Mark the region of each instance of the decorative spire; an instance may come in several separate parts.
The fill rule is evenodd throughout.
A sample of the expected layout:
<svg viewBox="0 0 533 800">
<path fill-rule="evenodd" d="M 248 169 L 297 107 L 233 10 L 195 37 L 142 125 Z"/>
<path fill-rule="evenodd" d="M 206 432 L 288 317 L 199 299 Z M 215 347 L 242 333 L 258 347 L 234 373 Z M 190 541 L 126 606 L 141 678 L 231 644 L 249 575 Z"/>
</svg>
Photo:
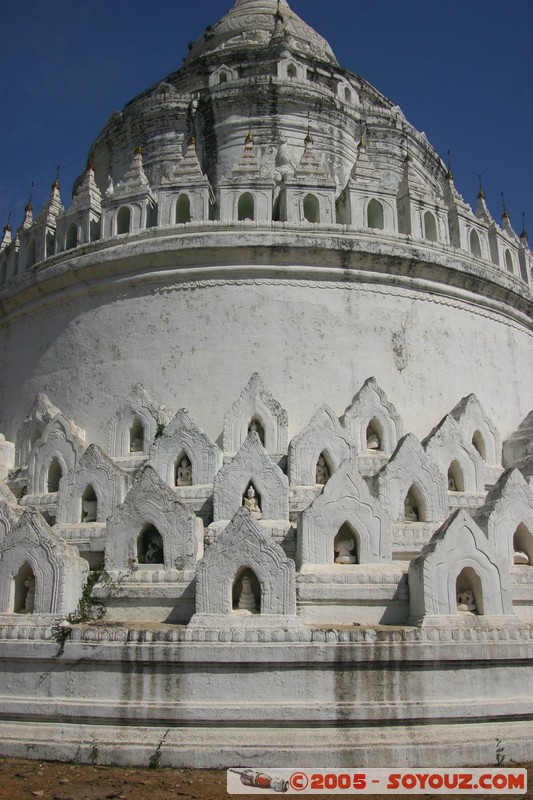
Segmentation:
<svg viewBox="0 0 533 800">
<path fill-rule="evenodd" d="M 0 252 L 9 246 L 12 242 L 11 225 L 10 221 L 11 217 L 11 211 L 9 211 L 8 220 L 3 230 L 3 234 L 0 243 Z"/>
<path fill-rule="evenodd" d="M 304 141 L 305 143 L 305 149 L 307 150 L 311 150 L 311 146 L 312 146 L 314 142 L 313 137 L 311 133 L 310 122 L 310 115 L 308 111 L 308 124 L 307 133 Z"/>
<path fill-rule="evenodd" d="M 447 159 L 447 168 L 446 179 L 448 180 L 452 180 L 453 182 L 453 174 L 451 164 L 451 151 L 452 150 L 448 149 L 447 154 L 448 158 Z"/>
<path fill-rule="evenodd" d="M 25 208 L 25 212 L 30 212 L 33 210 L 32 201 L 32 196 L 34 184 L 33 180 L 30 189 L 29 198 L 28 202 Z"/>
<path fill-rule="evenodd" d="M 278 22 L 284 23 L 284 18 L 281 12 L 280 7 L 280 0 L 277 0 L 277 9 L 274 15 L 274 19 Z"/>
<path fill-rule="evenodd" d="M 502 206 L 503 210 L 502 216 L 502 220 L 510 220 L 510 218 L 506 207 L 504 193 L 505 192 L 501 191 Z"/>
<path fill-rule="evenodd" d="M 54 181 L 51 187 L 52 191 L 57 190 L 59 193 L 60 187 L 59 180 L 60 166 L 58 165 L 56 169 L 56 176 Z"/>
<path fill-rule="evenodd" d="M 479 191 L 477 197 L 476 217 L 484 221 L 488 224 L 494 223 L 494 221 L 487 207 L 485 195 L 482 184 L 482 177 L 479 173 Z"/>
</svg>

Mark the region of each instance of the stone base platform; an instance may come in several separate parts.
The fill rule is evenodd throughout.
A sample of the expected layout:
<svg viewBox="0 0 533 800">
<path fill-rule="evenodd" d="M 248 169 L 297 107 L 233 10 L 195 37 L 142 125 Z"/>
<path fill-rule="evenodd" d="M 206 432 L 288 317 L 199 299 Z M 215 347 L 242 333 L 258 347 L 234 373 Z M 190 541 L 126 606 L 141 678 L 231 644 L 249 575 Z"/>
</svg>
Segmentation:
<svg viewBox="0 0 533 800">
<path fill-rule="evenodd" d="M 533 759 L 533 629 L 523 624 L 467 625 L 422 628 L 377 626 L 313 629 L 302 625 L 299 629 L 197 628 L 141 623 L 137 627 L 106 623 L 75 626 L 62 644 L 53 620 L 5 617 L 0 620 L 0 755 L 123 764 L 148 764 L 157 752 L 160 766 L 221 767 L 233 765 L 284 766 L 455 766 L 496 764 L 497 752 L 509 764 Z"/>
</svg>

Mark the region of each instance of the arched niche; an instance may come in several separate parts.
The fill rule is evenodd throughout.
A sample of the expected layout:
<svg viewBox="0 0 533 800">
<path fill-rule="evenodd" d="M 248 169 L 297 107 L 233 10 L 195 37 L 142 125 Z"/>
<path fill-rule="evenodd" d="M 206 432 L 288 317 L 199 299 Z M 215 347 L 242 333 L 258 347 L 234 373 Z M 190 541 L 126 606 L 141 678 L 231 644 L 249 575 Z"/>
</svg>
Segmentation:
<svg viewBox="0 0 533 800">
<path fill-rule="evenodd" d="M 234 579 L 232 589 L 232 610 L 237 613 L 243 613 L 248 612 L 254 614 L 261 614 L 261 584 L 254 571 L 247 566 L 243 566 L 237 572 Z"/>
<path fill-rule="evenodd" d="M 144 452 L 145 438 L 145 434 L 144 427 L 141 421 L 138 417 L 135 417 L 129 430 L 129 451 L 132 453 L 140 453 Z"/>
<path fill-rule="evenodd" d="M 333 544 L 333 558 L 335 563 L 343 565 L 356 564 L 360 563 L 360 552 L 361 544 L 359 534 L 350 522 L 347 521 L 343 523 L 335 537 Z"/>
<path fill-rule="evenodd" d="M 218 79 L 219 84 L 224 84 L 228 82 L 228 74 L 226 71 L 222 70 L 219 74 Z"/>
<path fill-rule="evenodd" d="M 533 534 L 524 523 L 520 523 L 517 527 L 513 537 L 514 563 L 518 565 L 533 565 Z"/>
<path fill-rule="evenodd" d="M 191 460 L 186 452 L 183 449 L 178 456 L 175 463 L 175 486 L 189 486 L 193 485 L 193 469 Z"/>
<path fill-rule="evenodd" d="M 384 226 L 384 213 L 382 204 L 373 197 L 369 202 L 367 209 L 367 226 L 370 228 L 383 230 Z"/>
<path fill-rule="evenodd" d="M 392 557 L 391 526 L 390 520 L 379 500 L 373 496 L 355 464 L 350 460 L 344 460 L 323 489 L 306 509 L 299 515 L 297 539 L 297 568 L 307 564 L 333 565 L 335 558 L 335 541 L 339 533 L 341 539 L 350 536 L 356 541 L 356 551 L 357 563 L 364 564 L 390 562 Z"/>
<path fill-rule="evenodd" d="M 263 422 L 258 415 L 254 415 L 252 418 L 248 427 L 248 433 L 254 432 L 258 435 L 262 445 L 265 446 L 265 427 Z"/>
<path fill-rule="evenodd" d="M 119 208 L 116 217 L 116 231 L 117 235 L 129 233 L 130 229 L 131 221 L 131 209 L 127 206 L 123 206 Z"/>
<path fill-rule="evenodd" d="M 315 472 L 316 476 L 315 485 L 325 485 L 333 473 L 334 471 L 333 462 L 331 456 L 327 450 L 323 450 L 320 454 L 317 461 Z"/>
<path fill-rule="evenodd" d="M 481 257 L 481 245 L 480 241 L 479 236 L 476 230 L 471 230 L 469 239 L 470 243 L 470 250 L 472 254 L 476 257 Z"/>
<path fill-rule="evenodd" d="M 94 487 L 90 484 L 88 484 L 83 493 L 81 499 L 81 523 L 88 523 L 97 521 L 98 515 L 98 502 Z"/>
<path fill-rule="evenodd" d="M 372 451 L 384 451 L 383 440 L 383 428 L 379 420 L 375 417 L 368 423 L 365 434 L 367 450 Z"/>
<path fill-rule="evenodd" d="M 225 414 L 224 421 L 223 448 L 226 453 L 237 452 L 249 434 L 253 431 L 252 424 L 254 420 L 263 431 L 264 441 L 261 435 L 261 430 L 255 431 L 266 450 L 272 454 L 279 454 L 285 452 L 287 447 L 288 420 L 286 411 L 274 397 L 258 373 L 254 373 L 229 411 Z"/>
<path fill-rule="evenodd" d="M 378 384 L 374 377 L 370 377 L 365 382 L 346 409 L 342 418 L 342 425 L 350 433 L 359 454 L 376 448 L 368 448 L 368 430 L 370 426 L 378 436 L 380 443 L 379 451 L 392 454 L 403 434 L 403 424 L 394 406 L 389 402 L 385 393 Z"/>
<path fill-rule="evenodd" d="M 34 572 L 28 563 L 24 563 L 20 568 L 13 579 L 13 604 L 12 611 L 15 613 L 33 613 L 34 609 L 36 585 Z"/>
<path fill-rule="evenodd" d="M 48 493 L 56 493 L 59 489 L 59 483 L 61 479 L 62 475 L 62 471 L 61 466 L 57 458 L 53 457 L 51 460 L 48 470 L 47 481 L 47 487 Z"/>
<path fill-rule="evenodd" d="M 312 194 L 307 194 L 303 201 L 303 214 L 306 221 L 313 224 L 320 223 L 320 206 L 318 198 Z"/>
<path fill-rule="evenodd" d="M 425 239 L 433 242 L 437 242 L 437 229 L 435 217 L 430 211 L 426 211 L 424 215 L 424 235 Z"/>
<path fill-rule="evenodd" d="M 35 239 L 31 239 L 28 245 L 26 260 L 26 268 L 30 268 L 32 266 L 36 263 L 36 244 Z"/>
<path fill-rule="evenodd" d="M 426 506 L 423 495 L 418 486 L 412 484 L 407 493 L 404 502 L 404 517 L 405 521 L 413 522 L 418 521 L 422 522 L 426 521 Z"/>
<path fill-rule="evenodd" d="M 159 531 L 154 525 L 148 523 L 143 526 L 137 540 L 137 559 L 140 564 L 164 564 L 164 548 L 163 539 Z"/>
<path fill-rule="evenodd" d="M 508 272 L 513 273 L 514 271 L 513 259 L 511 253 L 509 249 L 505 249 L 505 262 L 506 268 Z"/>
<path fill-rule="evenodd" d="M 253 195 L 249 192 L 241 194 L 238 201 L 238 221 L 244 221 L 248 220 L 253 221 L 255 218 L 255 203 Z"/>
<path fill-rule="evenodd" d="M 410 562 L 408 576 L 410 604 L 410 618 L 408 624 L 419 624 L 433 617 L 457 615 L 457 599 L 458 587 L 473 593 L 477 613 L 489 616 L 513 615 L 513 608 L 508 566 L 504 558 L 495 551 L 483 531 L 463 509 L 459 509 L 435 533 L 420 555 Z"/>
<path fill-rule="evenodd" d="M 47 258 L 51 256 L 55 253 L 56 242 L 54 233 L 50 232 L 47 232 L 45 242 L 45 257 Z"/>
<path fill-rule="evenodd" d="M 69 225 L 66 233 L 66 237 L 65 248 L 68 250 L 76 247 L 78 243 L 78 230 L 77 226 L 74 222 Z"/>
<path fill-rule="evenodd" d="M 484 615 L 483 594 L 482 583 L 480 577 L 473 567 L 467 566 L 461 570 L 456 579 L 456 594 L 458 606 L 462 603 L 464 605 L 472 605 L 476 607 L 470 609 L 466 608 L 466 610 L 479 615 Z M 473 602 L 469 599 L 473 597 Z"/>
<path fill-rule="evenodd" d="M 176 224 L 183 224 L 191 222 L 191 214 L 190 199 L 188 194 L 183 193 L 179 195 L 176 205 Z"/>
<path fill-rule="evenodd" d="M 457 460 L 453 460 L 450 465 L 447 473 L 448 487 L 448 491 L 455 492 L 465 492 L 465 486 L 464 473 L 459 462 Z"/>
<path fill-rule="evenodd" d="M 287 77 L 290 79 L 296 79 L 297 77 L 297 71 L 296 67 L 293 63 L 289 63 L 287 67 Z"/>
</svg>

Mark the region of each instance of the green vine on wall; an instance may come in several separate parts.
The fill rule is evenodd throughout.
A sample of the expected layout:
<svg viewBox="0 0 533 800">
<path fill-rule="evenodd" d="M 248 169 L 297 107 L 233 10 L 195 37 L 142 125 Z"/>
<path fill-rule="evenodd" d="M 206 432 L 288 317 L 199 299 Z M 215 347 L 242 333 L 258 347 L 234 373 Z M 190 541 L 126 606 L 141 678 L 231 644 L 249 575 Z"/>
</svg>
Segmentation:
<svg viewBox="0 0 533 800">
<path fill-rule="evenodd" d="M 72 626 L 83 623 L 97 621 L 101 620 L 105 616 L 106 610 L 105 606 L 92 598 L 93 587 L 104 578 L 108 577 L 103 564 L 101 564 L 97 567 L 90 571 L 82 591 L 81 597 L 76 611 L 68 616 L 68 619 L 62 621 L 52 627 L 52 638 L 58 643 L 59 647 L 56 657 L 59 657 L 64 651 L 65 645 L 72 635 Z"/>
</svg>

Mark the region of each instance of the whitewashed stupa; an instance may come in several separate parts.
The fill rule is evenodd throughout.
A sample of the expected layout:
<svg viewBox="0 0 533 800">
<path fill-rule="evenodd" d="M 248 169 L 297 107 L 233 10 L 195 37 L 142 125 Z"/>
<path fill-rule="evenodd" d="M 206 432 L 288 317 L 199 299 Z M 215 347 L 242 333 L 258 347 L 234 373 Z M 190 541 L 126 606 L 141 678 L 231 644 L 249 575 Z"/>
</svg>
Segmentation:
<svg viewBox="0 0 533 800">
<path fill-rule="evenodd" d="M 533 422 L 532 255 L 525 232 L 516 234 L 507 215 L 495 222 L 480 191 L 475 211 L 458 195 L 452 176 L 429 143 L 379 91 L 338 64 L 330 46 L 281 0 L 241 0 L 192 46 L 181 68 L 113 114 L 91 149 L 69 207 L 63 206 L 57 181 L 45 206 L 35 217 L 29 205 L 18 231 L 6 227 L 0 246 L 0 488 L 0 661 L 5 678 L 0 717 L 0 753 L 107 762 L 215 766 L 261 759 L 263 764 L 358 766 L 491 764 L 503 750 L 509 760 L 533 759 Z"/>
</svg>

